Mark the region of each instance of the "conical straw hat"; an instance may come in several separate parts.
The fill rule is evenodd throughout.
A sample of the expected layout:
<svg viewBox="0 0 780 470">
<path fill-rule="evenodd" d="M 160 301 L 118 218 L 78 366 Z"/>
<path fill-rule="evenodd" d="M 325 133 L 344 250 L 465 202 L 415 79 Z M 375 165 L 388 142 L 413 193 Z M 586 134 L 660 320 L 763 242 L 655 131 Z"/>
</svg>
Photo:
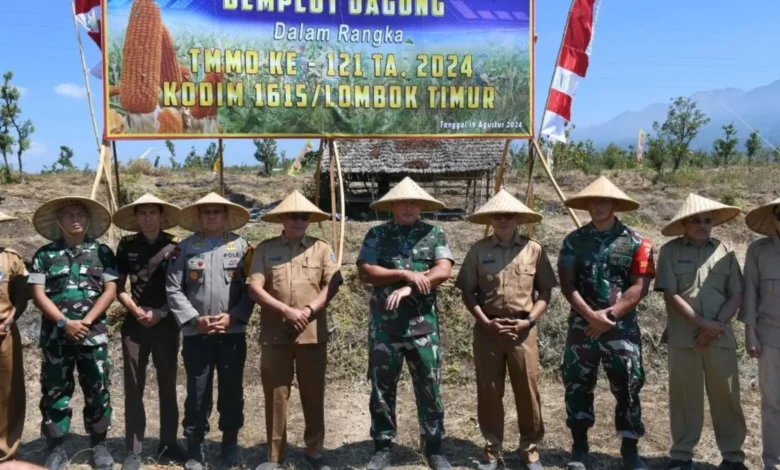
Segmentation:
<svg viewBox="0 0 780 470">
<path fill-rule="evenodd" d="M 141 228 L 137 221 L 135 214 L 135 210 L 138 206 L 150 204 L 158 205 L 162 207 L 162 215 L 161 230 L 166 230 L 174 227 L 178 225 L 178 215 L 181 209 L 177 206 L 166 202 L 149 193 L 146 193 L 135 201 L 117 210 L 113 216 L 113 224 L 123 230 L 134 232 L 140 232 Z"/>
<path fill-rule="evenodd" d="M 409 177 L 406 177 L 394 187 L 383 197 L 370 205 L 371 209 L 388 212 L 392 211 L 392 203 L 399 201 L 414 201 L 419 203 L 422 211 L 434 211 L 444 208 L 445 204 L 435 199 L 431 196 Z"/>
<path fill-rule="evenodd" d="M 776 219 L 774 215 L 775 206 L 780 205 L 780 197 L 768 203 L 758 207 L 749 212 L 746 217 L 746 223 L 749 229 L 757 233 L 765 235 L 770 235 L 776 232 Z"/>
<path fill-rule="evenodd" d="M 179 213 L 179 225 L 183 228 L 192 232 L 200 232 L 200 223 L 198 219 L 198 210 L 200 206 L 209 205 L 225 205 L 227 212 L 227 218 L 224 230 L 230 232 L 238 229 L 244 226 L 249 220 L 250 216 L 249 212 L 243 207 L 237 204 L 233 203 L 213 192 L 211 192 L 203 198 L 192 204 L 183 208 Z"/>
<path fill-rule="evenodd" d="M 711 212 L 713 215 L 713 227 L 723 224 L 735 218 L 742 212 L 740 208 L 732 206 L 728 206 L 716 201 L 711 200 L 695 194 L 691 193 L 687 198 L 670 223 L 663 228 L 661 232 L 664 236 L 682 236 L 685 232 L 683 221 L 688 218 L 696 215 Z"/>
<path fill-rule="evenodd" d="M 543 217 L 529 208 L 503 188 L 484 205 L 471 215 L 467 217 L 467 221 L 477 224 L 490 225 L 492 216 L 498 214 L 510 214 L 518 216 L 518 225 L 533 223 L 539 222 Z"/>
<path fill-rule="evenodd" d="M 9 221 L 18 220 L 18 218 L 6 214 L 0 211 L 0 222 L 5 222 Z"/>
<path fill-rule="evenodd" d="M 614 212 L 627 212 L 635 210 L 639 208 L 639 203 L 635 201 L 628 196 L 605 177 L 601 176 L 580 192 L 574 196 L 569 197 L 565 202 L 565 206 L 573 209 L 582 210 L 588 210 L 588 202 L 593 199 L 610 199 L 614 204 Z"/>
<path fill-rule="evenodd" d="M 261 217 L 261 220 L 272 223 L 282 223 L 278 215 L 294 213 L 307 213 L 311 215 L 309 221 L 314 223 L 328 220 L 330 216 L 318 208 L 299 192 L 296 189 L 273 209 Z"/>
<path fill-rule="evenodd" d="M 87 210 L 89 214 L 89 223 L 87 232 L 87 236 L 92 239 L 96 239 L 103 235 L 109 228 L 111 224 L 111 218 L 110 213 L 107 208 L 100 203 L 90 198 L 78 196 L 66 196 L 52 199 L 41 205 L 35 212 L 33 216 L 33 224 L 36 231 L 43 237 L 49 240 L 54 241 L 60 238 L 62 234 L 57 218 L 57 213 L 60 208 L 72 204 L 78 204 L 84 206 Z"/>
</svg>

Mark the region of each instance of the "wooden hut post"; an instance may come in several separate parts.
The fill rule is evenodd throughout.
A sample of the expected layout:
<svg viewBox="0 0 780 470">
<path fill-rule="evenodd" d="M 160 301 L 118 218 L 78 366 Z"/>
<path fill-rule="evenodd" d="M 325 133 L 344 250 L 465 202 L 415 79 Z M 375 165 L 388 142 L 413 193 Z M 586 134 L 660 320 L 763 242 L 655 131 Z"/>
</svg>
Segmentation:
<svg viewBox="0 0 780 470">
<path fill-rule="evenodd" d="M 320 139 L 320 142 L 318 151 L 316 168 L 315 173 L 315 204 L 318 208 L 320 203 L 321 179 L 322 177 L 321 172 L 321 168 L 324 150 L 325 143 L 325 139 Z M 322 231 L 322 222 L 318 223 L 320 231 Z"/>
<path fill-rule="evenodd" d="M 342 264 L 346 216 L 345 207 L 344 179 L 340 162 L 337 143 L 333 140 L 330 141 L 331 154 L 332 160 L 335 160 L 338 173 L 340 202 L 341 210 L 341 215 L 339 235 L 339 243 L 337 247 L 337 263 L 339 267 Z M 334 235 L 334 243 L 335 241 L 335 233 Z M 333 201 L 336 198 L 332 198 Z"/>
<path fill-rule="evenodd" d="M 336 200 L 335 189 L 335 163 L 333 139 L 328 139 L 329 151 L 329 170 L 330 192 L 331 209 L 332 233 L 332 242 L 335 249 L 337 242 Z"/>
</svg>

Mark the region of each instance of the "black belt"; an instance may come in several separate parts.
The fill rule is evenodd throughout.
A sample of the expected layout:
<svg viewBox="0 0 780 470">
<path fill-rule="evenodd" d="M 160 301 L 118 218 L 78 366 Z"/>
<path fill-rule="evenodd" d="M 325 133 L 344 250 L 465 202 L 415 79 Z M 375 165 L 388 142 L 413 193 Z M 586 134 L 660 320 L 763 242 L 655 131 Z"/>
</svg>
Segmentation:
<svg viewBox="0 0 780 470">
<path fill-rule="evenodd" d="M 529 317 L 530 313 L 524 312 L 523 313 L 506 315 L 486 315 L 486 317 L 490 320 L 503 318 L 504 319 L 525 319 Z"/>
</svg>

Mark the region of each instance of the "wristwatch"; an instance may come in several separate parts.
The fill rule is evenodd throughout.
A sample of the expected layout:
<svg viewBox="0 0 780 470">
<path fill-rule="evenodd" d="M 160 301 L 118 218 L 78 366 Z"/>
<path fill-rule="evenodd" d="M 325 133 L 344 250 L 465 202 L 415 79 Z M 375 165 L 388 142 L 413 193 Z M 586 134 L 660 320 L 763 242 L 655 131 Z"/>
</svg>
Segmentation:
<svg viewBox="0 0 780 470">
<path fill-rule="evenodd" d="M 613 322 L 617 322 L 617 318 L 610 312 L 611 313 L 607 313 L 606 318 Z"/>
<path fill-rule="evenodd" d="M 310 305 L 307 305 L 303 308 L 308 308 L 310 311 L 310 315 L 312 315 L 316 312 L 315 311 Z"/>
<path fill-rule="evenodd" d="M 529 322 L 529 330 L 533 329 L 536 326 L 536 322 L 533 318 L 529 317 L 525 319 Z"/>
<path fill-rule="evenodd" d="M 63 317 L 56 322 L 56 326 L 61 329 L 64 328 L 68 321 L 68 319 L 64 317 Z"/>
<path fill-rule="evenodd" d="M 195 317 L 189 321 L 190 326 L 195 327 L 197 327 L 198 321 L 198 317 Z"/>
</svg>

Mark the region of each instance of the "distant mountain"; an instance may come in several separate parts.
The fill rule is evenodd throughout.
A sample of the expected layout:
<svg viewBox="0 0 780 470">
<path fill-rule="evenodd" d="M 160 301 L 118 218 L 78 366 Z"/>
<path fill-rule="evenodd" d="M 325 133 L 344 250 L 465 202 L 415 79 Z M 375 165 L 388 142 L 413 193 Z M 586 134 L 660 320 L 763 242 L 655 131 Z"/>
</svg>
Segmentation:
<svg viewBox="0 0 780 470">
<path fill-rule="evenodd" d="M 712 142 L 723 135 L 722 126 L 733 122 L 738 131 L 740 150 L 752 130 L 741 122 L 737 115 L 759 131 L 763 138 L 775 145 L 780 145 L 780 79 L 770 84 L 747 91 L 733 88 L 698 92 L 690 96 L 712 121 L 703 128 L 692 144 L 695 149 L 712 149 Z M 597 147 L 603 147 L 612 142 L 624 146 L 636 144 L 637 134 L 640 128 L 651 134 L 653 121 L 664 122 L 671 101 L 664 103 L 654 103 L 639 111 L 622 113 L 609 121 L 593 126 L 575 129 L 571 136 L 577 140 L 592 140 Z"/>
</svg>

